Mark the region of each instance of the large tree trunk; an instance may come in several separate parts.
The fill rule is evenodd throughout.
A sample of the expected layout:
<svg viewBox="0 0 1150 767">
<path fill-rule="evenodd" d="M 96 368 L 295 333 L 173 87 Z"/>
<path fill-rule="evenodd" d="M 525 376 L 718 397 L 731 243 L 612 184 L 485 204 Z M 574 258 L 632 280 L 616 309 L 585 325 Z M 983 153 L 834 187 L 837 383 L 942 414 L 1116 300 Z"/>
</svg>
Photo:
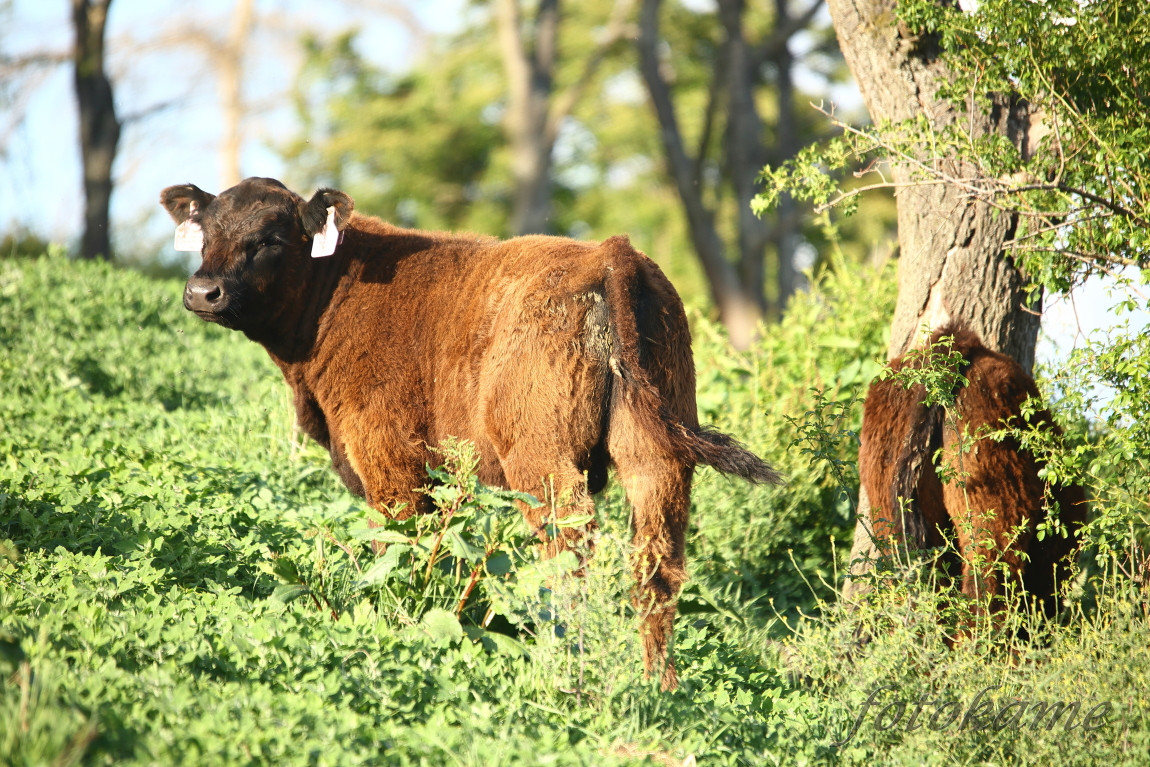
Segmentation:
<svg viewBox="0 0 1150 767">
<path fill-rule="evenodd" d="M 111 0 L 72 0 L 72 15 L 75 34 L 74 63 L 74 81 L 79 107 L 81 149 L 85 198 L 85 214 L 79 256 L 86 259 L 111 258 L 109 212 L 113 185 L 112 170 L 121 129 L 121 125 L 116 115 L 111 84 L 106 75 L 104 63 L 104 33 Z"/>
<path fill-rule="evenodd" d="M 496 21 L 501 52 L 509 85 L 509 94 L 505 122 L 511 150 L 511 163 L 515 186 L 511 226 L 514 234 L 545 233 L 550 229 L 551 201 L 551 160 L 555 137 L 549 124 L 550 104 L 554 82 L 560 14 L 559 0 L 541 0 L 535 16 L 533 45 L 528 46 L 523 38 L 523 26 L 518 0 L 499 0 L 496 6 Z"/>
<path fill-rule="evenodd" d="M 920 341 L 922 326 L 936 328 L 950 319 L 966 321 L 988 347 L 1014 357 L 1029 371 L 1033 365 L 1039 317 L 1022 291 L 1026 280 L 1003 250 L 1014 234 L 1018 219 L 972 199 L 964 190 L 949 184 L 901 186 L 897 195 L 900 252 L 898 302 L 892 323 L 888 357 L 896 357 Z M 841 48 L 875 122 L 907 120 L 922 115 L 938 130 L 959 120 L 976 135 L 996 134 L 1006 136 L 1022 150 L 1031 127 L 1027 105 L 1007 94 L 990 94 L 991 108 L 979 109 L 972 100 L 960 109 L 938 98 L 938 88 L 947 76 L 946 64 L 934 38 L 914 35 L 898 23 L 894 14 L 895 0 L 827 0 Z M 862 492 L 849 575 L 864 573 L 875 550 L 868 531 L 870 508 Z M 975 168 L 950 158 L 916 157 L 954 177 L 978 181 Z M 896 164 L 893 168 L 895 183 L 907 183 L 912 179 L 909 166 Z M 848 579 L 843 591 L 844 598 L 855 598 L 862 588 L 858 582 Z"/>
</svg>

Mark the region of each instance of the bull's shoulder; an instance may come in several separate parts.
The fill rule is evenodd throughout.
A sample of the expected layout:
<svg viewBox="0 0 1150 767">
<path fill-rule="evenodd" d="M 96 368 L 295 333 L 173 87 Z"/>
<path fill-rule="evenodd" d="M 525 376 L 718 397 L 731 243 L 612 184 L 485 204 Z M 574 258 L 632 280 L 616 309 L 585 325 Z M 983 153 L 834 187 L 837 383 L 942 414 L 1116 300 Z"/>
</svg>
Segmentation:
<svg viewBox="0 0 1150 767">
<path fill-rule="evenodd" d="M 367 258 L 382 254 L 399 256 L 418 253 L 450 255 L 471 251 L 477 251 L 497 246 L 501 240 L 495 237 L 466 232 L 456 232 L 425 230 L 402 227 L 377 218 L 356 213 L 351 218 L 346 246 L 343 250 L 361 258 Z"/>
</svg>

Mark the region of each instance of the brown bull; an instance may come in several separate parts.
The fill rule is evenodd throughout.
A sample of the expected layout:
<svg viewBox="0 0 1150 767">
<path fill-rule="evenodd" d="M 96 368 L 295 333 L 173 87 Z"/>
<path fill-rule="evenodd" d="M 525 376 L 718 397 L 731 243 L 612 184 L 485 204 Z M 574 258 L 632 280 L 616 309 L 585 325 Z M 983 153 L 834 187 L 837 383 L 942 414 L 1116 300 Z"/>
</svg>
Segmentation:
<svg viewBox="0 0 1150 767">
<path fill-rule="evenodd" d="M 978 435 L 982 429 L 998 429 L 1005 422 L 1018 425 L 1023 401 L 1039 395 L 1033 380 L 1014 359 L 985 348 L 976 334 L 961 326 L 948 326 L 933 333 L 931 344 L 953 336 L 940 350 L 958 350 L 963 359 L 960 370 L 968 382 L 958 390 L 953 411 L 965 436 L 976 439 L 971 450 L 958 457 L 958 436 L 945 425 L 942 406 L 924 406 L 925 392 L 921 383 L 908 390 L 892 379 L 874 381 L 865 400 L 859 462 L 861 482 L 872 505 L 873 534 L 882 548 L 902 540 L 912 549 L 924 550 L 944 545 L 943 534 L 954 534 L 961 557 L 961 590 L 970 597 L 999 606 L 1003 592 L 1000 574 L 1004 566 L 1009 578 L 1051 611 L 1057 584 L 1065 579 L 1086 509 L 1082 489 L 1076 486 L 1051 488 L 1070 537 L 1050 535 L 1038 541 L 1035 527 L 1044 518 L 1045 482 L 1039 475 L 1042 464 L 1010 437 L 999 442 Z M 941 447 L 941 463 L 962 474 L 943 484 L 931 460 Z M 1060 434 L 1049 412 L 1039 409 L 1029 420 Z M 903 357 L 891 361 L 894 371 L 922 363 Z"/>
<path fill-rule="evenodd" d="M 757 482 L 777 482 L 774 470 L 731 438 L 698 424 L 689 331 L 680 298 L 657 266 L 620 236 L 595 244 L 539 235 L 509 240 L 403 229 L 353 212 L 353 200 L 342 192 L 323 188 L 307 201 L 272 179 L 251 178 L 215 197 L 189 184 L 164 189 L 160 201 L 177 223 L 187 249 L 202 249 L 202 265 L 186 284 L 184 304 L 203 319 L 240 331 L 265 347 L 293 390 L 300 428 L 330 451 L 334 468 L 347 486 L 384 514 L 402 518 L 429 506 L 416 488 L 426 484 L 425 464 L 437 461 L 431 449 L 450 436 L 471 440 L 480 455 L 478 474 L 484 483 L 532 493 L 549 503 L 524 512 L 529 525 L 542 535 L 551 504 L 559 516 L 592 515 L 592 494 L 606 485 L 608 467 L 614 467 L 633 509 L 634 567 L 646 669 L 661 674 L 664 689 L 678 684 L 668 648 L 678 592 L 685 577 L 684 550 L 691 478 L 698 463 Z M 586 532 L 567 529 L 547 546 L 550 554 L 574 544 Z"/>
</svg>

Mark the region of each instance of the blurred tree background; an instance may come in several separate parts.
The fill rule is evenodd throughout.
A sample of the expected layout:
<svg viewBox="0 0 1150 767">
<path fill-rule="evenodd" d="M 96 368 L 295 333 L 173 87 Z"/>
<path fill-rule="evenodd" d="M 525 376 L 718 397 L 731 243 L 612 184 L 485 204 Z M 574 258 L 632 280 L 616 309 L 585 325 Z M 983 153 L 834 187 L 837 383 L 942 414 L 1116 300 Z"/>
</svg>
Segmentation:
<svg viewBox="0 0 1150 767">
<path fill-rule="evenodd" d="M 324 183 L 349 191 L 361 209 L 407 226 L 511 235 L 542 232 L 597 239 L 624 231 L 666 270 L 689 302 L 709 303 L 727 326 L 735 346 L 746 347 L 760 318 L 777 318 L 786 300 L 828 251 L 826 235 L 791 201 L 761 220 L 749 208 L 762 165 L 787 160 L 800 148 L 827 136 L 828 124 L 808 103 L 821 101 L 848 77 L 820 2 L 726 3 L 638 3 L 627 0 L 521 3 L 499 0 L 469 3 L 463 26 L 451 35 L 429 36 L 424 56 L 405 72 L 388 71 L 370 62 L 371 39 L 353 27 L 333 37 L 305 36 L 303 65 L 292 98 L 300 127 L 295 137 L 277 144 L 287 164 L 288 185 L 304 190 Z M 855 258 L 888 252 L 894 213 L 889 197 L 868 200 L 866 215 L 850 219 L 838 245 Z M 650 71 L 642 63 L 647 48 L 654 57 Z"/>
<path fill-rule="evenodd" d="M 220 0 L 190 14 L 169 14 L 152 26 L 139 22 L 147 13 L 126 0 L 103 2 L 105 105 L 124 130 L 120 142 L 96 147 L 93 131 L 80 131 L 74 144 L 86 158 L 99 148 L 103 169 L 74 175 L 100 187 L 103 200 L 75 192 L 90 209 L 106 210 L 111 189 L 140 176 L 139 165 L 173 164 L 163 153 L 185 129 L 211 144 L 212 159 L 203 163 L 202 144 L 189 150 L 161 184 L 215 167 L 220 190 L 246 175 L 277 175 L 303 194 L 322 184 L 349 191 L 360 210 L 409 226 L 501 235 L 548 233 L 595 239 L 623 232 L 662 265 L 689 303 L 706 307 L 725 324 L 735 347 L 746 348 L 760 319 L 777 320 L 790 295 L 805 285 L 805 275 L 837 249 L 853 260 L 886 255 L 892 250 L 894 207 L 889 195 L 871 196 L 830 242 L 803 207 L 789 198 L 760 219 L 749 208 L 764 164 L 778 165 L 836 130 L 812 105 L 841 96 L 852 119 L 865 119 L 821 0 L 587 0 L 462 0 L 436 4 L 457 11 L 453 17 L 428 18 L 428 7 L 409 0 L 344 0 L 322 15 L 293 0 Z M 0 95 L 7 110 L 0 160 L 15 163 L 24 118 L 48 72 L 80 67 L 84 51 L 74 15 L 33 43 L 0 33 Z M 179 271 L 185 264 L 171 262 L 150 199 L 134 197 L 108 225 L 93 217 L 77 234 L 83 256 L 112 258 L 151 271 Z M 10 252 L 30 237 L 45 236 L 14 213 L 0 236 Z M 34 15 L 24 0 L 4 0 L 0 12 L 11 23 Z M 151 94 L 142 84 L 169 71 L 177 74 L 161 94 Z M 411 44 L 400 65 L 390 50 L 397 29 Z M 76 85 L 73 100 L 85 105 L 92 100 Z"/>
</svg>

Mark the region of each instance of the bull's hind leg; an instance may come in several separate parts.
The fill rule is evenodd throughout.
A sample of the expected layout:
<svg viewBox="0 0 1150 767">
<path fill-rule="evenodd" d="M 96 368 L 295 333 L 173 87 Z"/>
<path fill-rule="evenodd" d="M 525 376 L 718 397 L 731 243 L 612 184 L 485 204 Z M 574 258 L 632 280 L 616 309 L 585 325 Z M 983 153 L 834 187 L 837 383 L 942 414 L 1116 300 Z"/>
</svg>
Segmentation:
<svg viewBox="0 0 1150 767">
<path fill-rule="evenodd" d="M 592 535 L 596 527 L 593 500 L 588 492 L 585 476 L 572 461 L 564 461 L 558 468 L 553 461 L 540 460 L 542 456 L 533 456 L 516 451 L 503 460 L 503 468 L 510 486 L 536 496 L 542 504 L 534 508 L 523 507 L 523 513 L 528 526 L 544 542 L 544 556 L 551 557 L 565 550 L 572 550 L 582 557 L 589 553 Z"/>
</svg>

